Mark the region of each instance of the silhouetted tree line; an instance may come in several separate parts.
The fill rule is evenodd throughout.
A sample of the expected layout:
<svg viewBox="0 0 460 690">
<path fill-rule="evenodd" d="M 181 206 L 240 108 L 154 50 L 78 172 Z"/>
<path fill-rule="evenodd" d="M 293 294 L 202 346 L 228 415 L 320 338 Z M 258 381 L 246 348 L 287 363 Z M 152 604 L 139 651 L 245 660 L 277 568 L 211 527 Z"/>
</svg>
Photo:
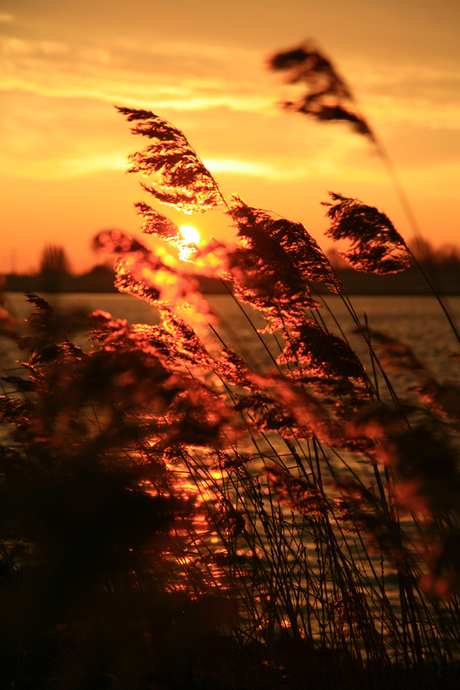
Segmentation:
<svg viewBox="0 0 460 690">
<path fill-rule="evenodd" d="M 435 268 L 445 270 L 456 270 L 460 269 L 460 250 L 458 246 L 451 244 L 447 244 L 443 245 L 438 248 L 433 247 L 429 241 L 421 237 L 418 237 L 408 243 L 412 254 L 423 267 L 430 268 Z"/>
<path fill-rule="evenodd" d="M 421 237 L 418 237 L 407 243 L 412 255 L 423 268 L 445 271 L 455 271 L 460 270 L 460 251 L 459 247 L 453 244 L 444 244 L 437 248 L 433 246 L 431 242 Z M 353 270 L 352 266 L 336 248 L 330 248 L 326 253 L 331 264 L 336 271 Z M 411 259 L 411 267 L 415 268 L 415 262 Z"/>
</svg>

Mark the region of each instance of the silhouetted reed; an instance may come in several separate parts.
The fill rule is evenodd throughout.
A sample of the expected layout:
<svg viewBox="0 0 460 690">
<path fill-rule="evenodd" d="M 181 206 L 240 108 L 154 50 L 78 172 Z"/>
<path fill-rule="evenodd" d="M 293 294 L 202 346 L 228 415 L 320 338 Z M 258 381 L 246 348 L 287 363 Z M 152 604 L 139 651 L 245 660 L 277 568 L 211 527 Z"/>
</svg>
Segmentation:
<svg viewBox="0 0 460 690">
<path fill-rule="evenodd" d="M 0 504 L 2 633 L 0 660 L 5 687 L 176 689 L 420 688 L 457 687 L 458 677 L 460 565 L 458 431 L 460 419 L 460 391 L 455 385 L 439 382 L 408 346 L 361 323 L 325 255 L 303 226 L 252 207 L 234 194 L 228 201 L 181 131 L 158 116 L 143 110 L 121 108 L 137 135 L 149 137 L 148 149 L 131 157 L 132 171 L 154 176 L 152 185 L 143 187 L 158 200 L 184 210 L 204 210 L 223 204 L 238 234 L 234 243 L 211 241 L 205 246 L 186 246 L 192 272 L 225 280 L 271 364 L 255 368 L 226 343 L 220 320 L 199 291 L 198 282 L 159 258 L 147 245 L 118 231 L 99 233 L 94 247 L 117 254 L 116 286 L 159 308 L 160 325 L 131 324 L 100 311 L 90 315 L 87 330 L 90 347 L 81 350 L 71 339 L 73 323 L 37 295 L 27 295 L 35 309 L 23 328 L 4 310 L 1 334 L 19 349 L 19 368 L 3 376 Z M 388 218 L 373 207 L 335 193 L 327 214 L 331 220 L 330 237 L 352 241 L 347 258 L 360 270 L 382 273 L 404 270 L 408 263 L 407 246 Z M 354 102 L 350 92 L 320 53 L 300 49 L 273 58 L 274 67 L 295 69 L 294 79 L 320 85 L 299 107 L 321 119 L 345 119 L 374 140 L 363 118 L 343 105 Z M 373 368 L 369 373 L 343 336 L 326 329 L 316 283 L 342 297 L 370 351 Z M 184 250 L 177 225 L 142 201 L 137 204 L 145 232 Z M 414 378 L 410 399 L 394 392 L 388 373 L 393 367 Z M 262 318 L 262 329 L 244 310 L 247 304 Z"/>
</svg>

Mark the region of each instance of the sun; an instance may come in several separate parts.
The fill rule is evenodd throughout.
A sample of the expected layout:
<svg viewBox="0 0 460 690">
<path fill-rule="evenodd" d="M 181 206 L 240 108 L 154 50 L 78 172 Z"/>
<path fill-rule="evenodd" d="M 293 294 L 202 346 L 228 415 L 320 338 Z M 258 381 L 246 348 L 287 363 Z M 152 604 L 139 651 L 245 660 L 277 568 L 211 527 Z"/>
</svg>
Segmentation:
<svg viewBox="0 0 460 690">
<path fill-rule="evenodd" d="M 188 244 L 193 244 L 198 245 L 200 240 L 200 236 L 198 232 L 194 227 L 185 225 L 187 226 L 181 226 L 179 230 L 182 237 L 184 241 Z"/>
</svg>

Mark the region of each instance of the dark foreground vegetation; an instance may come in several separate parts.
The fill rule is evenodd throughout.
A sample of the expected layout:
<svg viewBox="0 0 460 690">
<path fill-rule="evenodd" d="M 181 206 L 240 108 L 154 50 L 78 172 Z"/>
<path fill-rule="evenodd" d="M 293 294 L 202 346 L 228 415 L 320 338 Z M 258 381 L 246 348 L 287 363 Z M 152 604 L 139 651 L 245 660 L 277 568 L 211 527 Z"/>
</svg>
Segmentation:
<svg viewBox="0 0 460 690">
<path fill-rule="evenodd" d="M 148 148 L 132 156 L 132 171 L 150 174 L 153 184 L 143 188 L 159 201 L 187 210 L 205 210 L 221 205 L 239 233 L 235 245 L 214 241 L 204 247 L 185 245 L 175 224 L 144 202 L 136 204 L 147 232 L 179 248 L 197 274 L 229 281 L 238 306 L 250 305 L 252 334 L 271 362 L 270 367 L 253 366 L 224 342 L 217 317 L 200 294 L 198 282 L 165 264 L 146 244 L 116 232 L 100 233 L 94 245 L 117 255 L 116 287 L 158 307 L 162 318 L 160 326 L 133 325 L 98 311 L 88 317 L 86 349 L 76 346 L 73 336 L 83 328 L 76 316 L 57 312 L 42 298 L 29 293 L 32 314 L 21 324 L 4 307 L 1 320 L 2 354 L 6 362 L 2 376 L 0 470 L 0 677 L 4 688 L 167 690 L 321 690 L 446 689 L 459 687 L 460 475 L 458 463 L 459 387 L 438 380 L 407 346 L 361 322 L 328 260 L 303 226 L 252 207 L 236 195 L 227 201 L 181 131 L 151 112 L 122 108 L 135 133 L 149 138 Z M 350 240 L 347 260 L 361 271 L 384 274 L 402 272 L 410 263 L 410 251 L 388 218 L 373 207 L 334 193 L 327 204 L 331 238 Z M 374 138 L 329 62 L 314 49 L 304 47 L 273 58 L 274 67 L 289 65 L 317 87 L 299 106 L 305 114 L 351 122 L 364 137 Z M 341 333 L 327 331 L 322 318 L 327 301 L 313 293 L 317 283 L 342 297 L 371 352 L 368 372 Z M 389 378 L 394 368 L 412 377 L 411 397 L 397 395 Z M 10 348 L 15 347 L 17 364 L 11 367 Z"/>
</svg>

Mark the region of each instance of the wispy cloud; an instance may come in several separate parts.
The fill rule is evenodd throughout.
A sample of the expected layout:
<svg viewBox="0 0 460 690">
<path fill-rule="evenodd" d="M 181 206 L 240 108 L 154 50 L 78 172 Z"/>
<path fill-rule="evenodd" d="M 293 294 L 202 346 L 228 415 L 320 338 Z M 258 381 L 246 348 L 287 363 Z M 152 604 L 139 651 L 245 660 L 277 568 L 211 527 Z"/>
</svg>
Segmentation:
<svg viewBox="0 0 460 690">
<path fill-rule="evenodd" d="M 124 151 L 111 151 L 113 152 L 88 153 L 80 156 L 65 158 L 50 158 L 46 160 L 28 160 L 20 162 L 11 172 L 20 176 L 26 176 L 30 178 L 55 179 L 77 177 L 112 171 L 124 172 L 127 168 L 127 157 Z M 285 166 L 275 163 L 269 163 L 262 161 L 249 161 L 225 158 L 203 159 L 205 165 L 212 173 L 220 176 L 243 177 L 253 178 L 270 181 L 291 181 L 310 178 L 314 173 L 315 177 L 330 174 L 332 167 L 337 174 L 339 172 L 328 160 L 318 161 L 311 161 L 308 165 L 298 164 L 294 166 Z"/>
<path fill-rule="evenodd" d="M 330 159 L 324 158 L 310 159 L 308 164 L 296 163 L 292 163 L 283 165 L 278 163 L 272 162 L 224 158 L 219 158 L 209 159 L 207 158 L 203 160 L 205 165 L 211 172 L 216 174 L 247 177 L 251 177 L 273 181 L 290 181 L 299 180 L 311 177 L 314 173 L 315 177 L 326 175 L 336 174 L 340 172 Z"/>
<path fill-rule="evenodd" d="M 29 41 L 14 37 L 5 37 L 0 40 L 1 53 L 6 58 L 14 58 L 24 56 L 29 56 L 33 55 L 46 57 L 66 54 L 69 50 L 68 46 L 62 42 L 41 40 L 37 41 Z"/>
<path fill-rule="evenodd" d="M 77 98 L 91 98 L 113 103 L 126 103 L 139 107 L 156 107 L 178 110 L 202 110 L 221 107 L 242 111 L 254 111 L 273 107 L 273 96 L 269 91 L 259 56 L 257 70 L 253 51 L 235 51 L 230 60 L 225 50 L 210 46 L 156 44 L 155 49 L 132 46 L 126 42 L 120 46 L 89 45 L 77 46 L 60 42 L 27 40 L 15 37 L 1 38 L 0 90 L 18 89 L 46 96 Z"/>
<path fill-rule="evenodd" d="M 388 122 L 420 124 L 429 129 L 446 128 L 451 130 L 460 129 L 460 73 L 457 65 L 452 64 L 442 69 L 429 64 L 409 61 L 405 64 L 396 64 L 387 62 L 363 60 L 359 61 L 345 61 L 345 70 L 348 81 L 364 108 L 368 117 Z"/>
<path fill-rule="evenodd" d="M 276 113 L 275 101 L 294 95 L 287 87 L 276 85 L 272 77 L 265 72 L 260 53 L 254 50 L 244 49 L 234 50 L 230 56 L 227 48 L 211 44 L 183 43 L 156 43 L 154 47 L 120 39 L 112 45 L 97 44 L 75 45 L 62 41 L 32 40 L 12 36 L 1 39 L 0 90 L 20 90 L 48 97 L 87 98 L 138 107 L 180 111 L 204 111 L 219 108 L 227 108 L 235 111 Z M 452 130 L 460 128 L 460 77 L 455 70 L 441 71 L 428 65 L 410 65 L 389 69 L 387 64 L 362 61 L 344 66 L 348 79 L 364 106 L 365 114 L 372 120 L 393 123 L 405 122 L 423 125 L 428 128 L 446 128 Z"/>
<path fill-rule="evenodd" d="M 126 170 L 126 154 L 115 152 L 101 153 L 88 154 L 73 158 L 51 158 L 36 160 L 26 160 L 11 164 L 11 160 L 4 156 L 0 156 L 0 168 L 9 170 L 10 177 L 46 180 L 54 180 L 74 178 L 115 171 L 122 173 Z"/>
<path fill-rule="evenodd" d="M 55 172 L 56 177 L 71 177 L 109 171 L 125 171 L 127 166 L 126 157 L 123 152 L 110 152 L 108 153 L 100 153 L 88 154 L 81 156 L 60 161 Z"/>
</svg>

